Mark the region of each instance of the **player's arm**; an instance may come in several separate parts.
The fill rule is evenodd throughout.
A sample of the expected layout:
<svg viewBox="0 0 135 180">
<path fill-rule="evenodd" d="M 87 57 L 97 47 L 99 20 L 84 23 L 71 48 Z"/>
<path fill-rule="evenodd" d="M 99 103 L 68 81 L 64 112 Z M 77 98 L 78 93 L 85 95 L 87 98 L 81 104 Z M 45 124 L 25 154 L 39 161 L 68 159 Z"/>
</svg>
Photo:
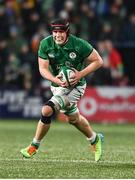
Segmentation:
<svg viewBox="0 0 135 180">
<path fill-rule="evenodd" d="M 99 68 L 103 65 L 103 61 L 101 57 L 98 52 L 94 49 L 93 49 L 92 53 L 86 58 L 85 63 L 86 63 L 86 67 L 82 70 L 80 71 L 76 71 L 75 76 L 75 77 L 72 82 L 72 83 L 69 84 L 73 85 L 77 84 L 77 82 L 82 78 L 93 72 Z"/>
<path fill-rule="evenodd" d="M 94 49 L 93 49 L 92 53 L 87 57 L 85 61 L 87 66 L 81 71 L 80 70 L 80 74 L 81 78 L 86 76 L 91 73 L 95 71 L 103 65 L 103 61 L 101 57 L 98 52 Z"/>
<path fill-rule="evenodd" d="M 50 81 L 55 83 L 60 86 L 65 87 L 66 86 L 66 82 L 62 82 L 59 77 L 60 76 L 55 76 L 50 72 L 49 67 L 49 60 L 45 60 L 39 57 L 38 56 L 39 71 L 42 77 Z"/>
</svg>

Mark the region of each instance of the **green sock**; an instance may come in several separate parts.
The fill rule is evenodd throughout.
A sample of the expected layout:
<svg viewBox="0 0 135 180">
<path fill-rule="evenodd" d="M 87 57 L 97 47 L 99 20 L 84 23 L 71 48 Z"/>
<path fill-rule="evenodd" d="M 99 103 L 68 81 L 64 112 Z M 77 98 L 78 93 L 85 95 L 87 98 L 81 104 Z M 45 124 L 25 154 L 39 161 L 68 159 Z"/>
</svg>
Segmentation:
<svg viewBox="0 0 135 180">
<path fill-rule="evenodd" d="M 40 144 L 36 143 L 33 143 L 32 141 L 31 145 L 35 147 L 37 150 L 39 148 Z"/>
<path fill-rule="evenodd" d="M 40 145 L 40 141 L 35 139 L 36 138 L 34 138 L 31 144 L 33 146 L 37 148 L 35 149 L 38 149 Z"/>
<path fill-rule="evenodd" d="M 96 134 L 96 138 L 95 138 L 94 142 L 91 143 L 91 145 L 93 145 L 97 143 L 99 139 L 99 138 Z"/>
</svg>

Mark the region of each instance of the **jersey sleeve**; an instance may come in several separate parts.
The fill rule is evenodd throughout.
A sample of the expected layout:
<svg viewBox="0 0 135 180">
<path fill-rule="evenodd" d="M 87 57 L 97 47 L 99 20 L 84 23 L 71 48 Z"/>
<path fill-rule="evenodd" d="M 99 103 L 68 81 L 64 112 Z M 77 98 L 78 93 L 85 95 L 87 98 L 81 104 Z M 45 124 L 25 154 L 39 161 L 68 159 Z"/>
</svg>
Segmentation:
<svg viewBox="0 0 135 180">
<path fill-rule="evenodd" d="M 39 57 L 45 60 L 48 60 L 48 57 L 46 49 L 47 49 L 45 43 L 43 39 L 40 43 L 38 51 L 38 57 Z"/>
<path fill-rule="evenodd" d="M 80 51 L 81 53 L 81 55 L 83 58 L 84 59 L 88 57 L 92 52 L 94 48 L 93 47 L 91 44 L 86 41 L 81 39 L 81 45 L 82 43 Z"/>
</svg>

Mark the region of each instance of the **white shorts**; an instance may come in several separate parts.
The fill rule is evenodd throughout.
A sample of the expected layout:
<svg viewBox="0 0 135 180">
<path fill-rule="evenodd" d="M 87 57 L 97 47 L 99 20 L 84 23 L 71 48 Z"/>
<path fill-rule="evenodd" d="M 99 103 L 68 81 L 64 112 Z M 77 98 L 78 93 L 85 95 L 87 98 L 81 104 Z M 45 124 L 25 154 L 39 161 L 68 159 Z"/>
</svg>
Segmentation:
<svg viewBox="0 0 135 180">
<path fill-rule="evenodd" d="M 80 100 L 84 93 L 86 88 L 86 84 L 85 84 L 81 86 L 76 86 L 75 88 L 71 89 L 61 87 L 57 87 L 51 86 L 51 90 L 54 96 L 58 95 L 61 96 L 66 95 L 66 96 L 68 99 L 70 103 L 70 107 L 61 109 L 60 111 L 67 115 L 73 114 L 77 112 L 79 112 L 77 105 L 78 101 Z"/>
</svg>

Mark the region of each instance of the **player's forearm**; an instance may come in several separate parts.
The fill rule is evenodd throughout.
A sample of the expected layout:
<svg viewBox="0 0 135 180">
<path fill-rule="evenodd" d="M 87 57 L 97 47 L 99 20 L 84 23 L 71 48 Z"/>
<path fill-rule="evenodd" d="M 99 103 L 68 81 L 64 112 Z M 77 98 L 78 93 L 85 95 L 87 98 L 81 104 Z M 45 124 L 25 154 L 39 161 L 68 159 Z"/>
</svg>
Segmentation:
<svg viewBox="0 0 135 180">
<path fill-rule="evenodd" d="M 82 77 L 84 77 L 91 73 L 95 71 L 103 65 L 103 63 L 102 59 L 98 59 L 100 60 L 94 61 L 81 71 L 80 70 L 81 76 Z"/>
<path fill-rule="evenodd" d="M 53 75 L 49 70 L 49 69 L 44 68 L 40 68 L 40 73 L 42 76 L 44 78 L 62 87 L 67 87 L 67 83 L 62 81 L 57 77 L 59 76 L 53 76 Z"/>
<path fill-rule="evenodd" d="M 55 76 L 53 76 L 53 74 L 47 69 L 42 68 L 38 69 L 40 70 L 40 75 L 41 73 L 42 77 L 52 82 L 56 81 L 55 80 Z"/>
<path fill-rule="evenodd" d="M 91 54 L 90 54 L 86 60 L 87 67 L 85 68 L 80 72 L 82 78 L 83 77 L 84 77 L 91 73 L 95 71 L 103 65 L 103 61 L 101 57 L 98 52 L 94 49 L 93 50 Z"/>
</svg>

